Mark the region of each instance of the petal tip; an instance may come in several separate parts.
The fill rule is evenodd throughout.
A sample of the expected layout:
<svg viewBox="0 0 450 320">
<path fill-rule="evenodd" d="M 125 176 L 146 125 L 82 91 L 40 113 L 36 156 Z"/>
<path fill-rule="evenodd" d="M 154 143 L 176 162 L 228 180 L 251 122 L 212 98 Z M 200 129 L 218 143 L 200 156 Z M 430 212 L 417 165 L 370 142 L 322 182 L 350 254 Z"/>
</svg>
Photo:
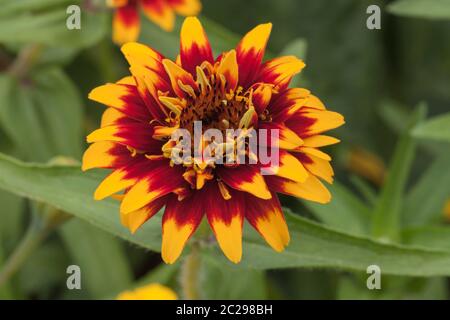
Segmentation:
<svg viewBox="0 0 450 320">
<path fill-rule="evenodd" d="M 185 18 L 183 22 L 183 26 L 185 24 L 189 24 L 193 23 L 197 24 L 201 24 L 200 20 L 195 16 L 189 16 Z"/>
<path fill-rule="evenodd" d="M 182 252 L 182 250 L 184 246 L 180 248 L 178 248 L 178 246 L 170 248 L 169 248 L 167 244 L 168 243 L 164 244 L 164 240 L 163 243 L 161 251 L 161 255 L 162 259 L 165 263 L 170 265 L 175 263 L 178 259 Z"/>
<path fill-rule="evenodd" d="M 98 201 L 102 200 L 106 198 L 106 196 L 105 196 L 100 192 L 99 192 L 96 190 L 94 194 L 94 200 Z"/>
<path fill-rule="evenodd" d="M 96 87 L 90 91 L 88 95 L 88 99 L 93 101 L 97 101 L 97 98 L 96 97 L 99 91 L 103 86 L 99 86 L 97 87 Z"/>
<path fill-rule="evenodd" d="M 164 263 L 171 265 L 175 263 L 178 257 L 179 256 L 175 257 L 170 255 L 163 251 L 162 250 L 161 257 Z"/>
<path fill-rule="evenodd" d="M 241 261 L 241 256 L 237 257 L 235 257 L 227 256 L 227 257 L 231 262 L 235 264 L 239 264 Z"/>
<path fill-rule="evenodd" d="M 86 142 L 88 143 L 92 143 L 96 141 L 96 130 L 95 130 L 86 137 Z"/>
<path fill-rule="evenodd" d="M 123 54 L 126 55 L 130 52 L 129 51 L 133 50 L 133 47 L 141 45 L 137 42 L 131 41 L 123 44 L 120 49 Z"/>
<path fill-rule="evenodd" d="M 260 25 L 261 27 L 269 32 L 271 32 L 272 28 L 273 28 L 273 24 L 270 22 L 268 22 Z"/>
</svg>

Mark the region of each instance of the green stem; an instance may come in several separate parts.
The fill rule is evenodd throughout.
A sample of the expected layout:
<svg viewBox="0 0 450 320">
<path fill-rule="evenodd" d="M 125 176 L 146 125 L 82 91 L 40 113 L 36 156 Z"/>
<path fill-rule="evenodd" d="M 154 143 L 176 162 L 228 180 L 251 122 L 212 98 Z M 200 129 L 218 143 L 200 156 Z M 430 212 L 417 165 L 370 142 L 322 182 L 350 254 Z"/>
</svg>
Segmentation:
<svg viewBox="0 0 450 320">
<path fill-rule="evenodd" d="M 8 259 L 0 272 L 0 288 L 15 274 L 25 261 L 30 254 L 37 248 L 42 241 L 47 235 L 49 231 L 47 227 L 43 225 L 39 219 L 34 218 L 27 231 L 25 235 L 10 257 Z"/>
<path fill-rule="evenodd" d="M 372 235 L 376 238 L 383 241 L 399 241 L 400 234 L 401 212 L 403 201 L 403 196 L 411 167 L 413 162 L 416 149 L 416 141 L 410 135 L 410 130 L 424 119 L 426 111 L 425 105 L 420 105 L 410 117 L 409 122 L 405 131 L 402 135 L 396 147 L 392 161 L 389 170 L 387 178 L 375 207 L 373 216 L 372 227 Z"/>
<path fill-rule="evenodd" d="M 24 236 L 19 244 L 7 260 L 0 271 L 0 288 L 7 283 L 7 282 L 20 268 L 26 260 L 48 235 L 53 229 L 68 219 L 68 215 L 55 209 L 51 209 L 44 215 L 34 215 L 30 224 Z"/>
<path fill-rule="evenodd" d="M 23 79 L 27 75 L 29 71 L 33 66 L 40 55 L 43 48 L 43 46 L 39 44 L 32 44 L 23 48 L 19 53 L 17 57 L 11 65 L 8 71 L 10 74 L 18 79 Z"/>
<path fill-rule="evenodd" d="M 182 294 L 185 299 L 190 300 L 198 300 L 200 297 L 199 291 L 200 269 L 200 260 L 199 245 L 197 242 L 192 244 L 191 251 L 183 263 L 181 271 L 181 280 Z"/>
</svg>

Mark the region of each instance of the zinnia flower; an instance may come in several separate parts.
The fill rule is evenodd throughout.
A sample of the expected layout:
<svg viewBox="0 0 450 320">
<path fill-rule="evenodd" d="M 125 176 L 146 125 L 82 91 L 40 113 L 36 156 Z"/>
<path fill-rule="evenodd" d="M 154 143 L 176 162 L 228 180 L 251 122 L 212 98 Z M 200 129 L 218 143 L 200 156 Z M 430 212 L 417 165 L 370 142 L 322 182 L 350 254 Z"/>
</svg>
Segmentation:
<svg viewBox="0 0 450 320">
<path fill-rule="evenodd" d="M 116 299 L 119 300 L 177 300 L 177 295 L 173 290 L 168 287 L 155 283 L 140 287 L 134 290 L 125 291 L 119 294 Z"/>
<path fill-rule="evenodd" d="M 200 0 L 107 0 L 108 5 L 115 9 L 113 20 L 113 41 L 118 44 L 122 44 L 128 42 L 137 40 L 140 30 L 140 25 L 139 8 L 141 8 L 147 17 L 156 24 L 166 31 L 173 31 L 175 20 L 175 13 L 185 16 L 193 16 L 198 14 L 201 10 L 201 4 Z"/>
<path fill-rule="evenodd" d="M 332 184 L 333 174 L 329 156 L 318 148 L 337 143 L 337 139 L 320 134 L 345 123 L 340 114 L 326 110 L 318 98 L 305 89 L 288 87 L 291 78 L 302 70 L 305 63 L 293 56 L 285 56 L 262 62 L 266 46 L 272 27 L 270 23 L 257 26 L 244 37 L 235 49 L 223 53 L 214 59 L 210 44 L 198 18 L 185 18 L 181 32 L 180 55 L 175 63 L 147 46 L 136 43 L 126 44 L 121 48 L 130 65 L 131 75 L 113 84 L 107 84 L 94 89 L 88 97 L 108 106 L 102 118 L 101 128 L 91 133 L 86 140 L 92 144 L 84 154 L 83 170 L 94 168 L 109 168 L 113 170 L 97 188 L 94 198 L 100 200 L 122 191 L 120 210 L 122 223 L 133 232 L 165 206 L 162 222 L 162 258 L 167 263 L 173 263 L 180 255 L 186 242 L 197 228 L 205 215 L 224 254 L 235 264 L 242 259 L 242 230 L 244 218 L 254 227 L 274 250 L 280 252 L 288 245 L 290 237 L 277 194 L 281 193 L 322 203 L 330 202 L 330 194 L 320 179 Z M 256 129 L 267 129 L 273 138 L 257 142 L 262 146 L 275 146 L 279 156 L 279 165 L 256 163 L 219 164 L 186 158 L 178 165 L 171 157 L 176 146 L 170 135 L 180 128 L 192 132 L 195 121 L 201 121 L 204 129 L 214 128 L 222 131 L 239 128 L 246 132 Z M 255 159 L 255 155 L 244 149 L 246 159 Z M 261 169 L 272 170 L 272 175 L 262 175 Z M 224 144 L 235 144 L 236 140 L 225 140 Z"/>
</svg>

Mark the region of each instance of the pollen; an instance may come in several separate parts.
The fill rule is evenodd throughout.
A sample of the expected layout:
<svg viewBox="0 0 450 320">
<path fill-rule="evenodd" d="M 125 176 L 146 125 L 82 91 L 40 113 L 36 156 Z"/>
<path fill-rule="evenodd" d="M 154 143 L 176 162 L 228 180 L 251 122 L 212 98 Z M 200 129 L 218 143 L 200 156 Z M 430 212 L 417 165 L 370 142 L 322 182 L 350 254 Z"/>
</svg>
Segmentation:
<svg viewBox="0 0 450 320">
<path fill-rule="evenodd" d="M 242 118 L 251 107 L 252 103 L 250 98 L 251 94 L 251 89 L 242 95 L 242 86 L 235 90 L 226 91 L 227 85 L 225 78 L 217 75 L 211 65 L 204 65 L 203 68 L 198 67 L 197 78 L 197 83 L 200 89 L 198 95 L 193 96 L 189 95 L 188 100 L 185 102 L 186 106 L 181 112 L 179 118 L 179 127 L 186 129 L 192 134 L 194 133 L 194 122 L 199 121 L 202 123 L 202 128 L 204 131 L 208 129 L 217 129 L 223 131 L 230 129 L 238 129 Z"/>
<path fill-rule="evenodd" d="M 201 123 L 201 135 L 199 149 L 203 150 L 208 147 L 213 150 L 211 155 L 216 159 L 220 159 L 224 162 L 225 156 L 229 160 L 235 160 L 239 157 L 248 157 L 250 153 L 246 145 L 237 151 L 247 137 L 246 130 L 254 125 L 257 119 L 256 113 L 252 101 L 253 88 L 244 91 L 241 86 L 231 90 L 224 76 L 218 72 L 219 61 L 214 66 L 206 62 L 196 68 L 196 83 L 198 90 L 178 80 L 178 85 L 186 94 L 184 99 L 162 96 L 158 99 L 168 109 L 171 116 L 167 120 L 167 126 L 156 126 L 154 135 L 155 139 L 170 139 L 168 133 L 172 132 L 176 129 L 184 129 L 189 132 L 191 139 L 190 155 L 194 154 L 196 128 L 196 123 Z M 201 189 L 207 181 L 214 179 L 215 161 L 200 159 L 194 159 L 190 156 L 186 156 L 176 142 L 172 140 L 168 140 L 164 145 L 162 150 L 165 157 L 170 158 L 172 165 L 181 164 L 187 168 L 183 178 L 195 189 Z M 219 143 L 202 138 L 204 133 L 207 129 L 218 129 L 222 134 L 223 140 Z M 239 136 L 232 136 L 229 129 L 243 129 Z M 174 161 L 174 152 L 179 153 L 178 161 Z M 230 154 L 225 155 L 226 150 L 232 150 Z"/>
</svg>

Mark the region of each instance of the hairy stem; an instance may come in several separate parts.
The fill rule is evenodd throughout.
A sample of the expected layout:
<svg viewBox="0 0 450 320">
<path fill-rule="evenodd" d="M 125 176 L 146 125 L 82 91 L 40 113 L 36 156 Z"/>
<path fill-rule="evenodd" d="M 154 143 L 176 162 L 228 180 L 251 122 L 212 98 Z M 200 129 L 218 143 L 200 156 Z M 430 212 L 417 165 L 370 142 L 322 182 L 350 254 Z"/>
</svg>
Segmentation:
<svg viewBox="0 0 450 320">
<path fill-rule="evenodd" d="M 200 271 L 200 262 L 199 243 L 193 243 L 191 247 L 191 251 L 183 263 L 181 271 L 181 280 L 182 294 L 184 299 L 191 300 L 198 300 L 200 297 L 199 291 Z"/>
</svg>

